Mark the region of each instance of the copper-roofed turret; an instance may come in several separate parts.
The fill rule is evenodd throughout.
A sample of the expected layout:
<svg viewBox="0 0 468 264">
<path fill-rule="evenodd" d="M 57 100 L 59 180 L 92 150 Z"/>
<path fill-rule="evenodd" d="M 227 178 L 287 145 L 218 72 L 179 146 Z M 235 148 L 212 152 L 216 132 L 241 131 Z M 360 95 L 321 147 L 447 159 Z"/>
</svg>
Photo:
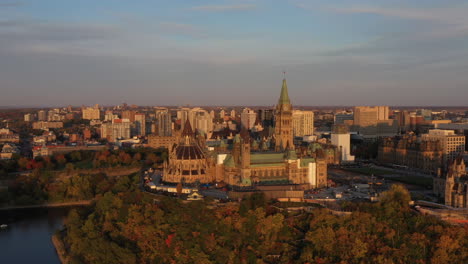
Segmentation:
<svg viewBox="0 0 468 264">
<path fill-rule="evenodd" d="M 288 93 L 288 89 L 285 77 L 283 80 L 281 92 L 280 97 L 278 103 L 278 105 L 289 104 L 289 105 L 291 104 L 290 99 Z"/>
</svg>

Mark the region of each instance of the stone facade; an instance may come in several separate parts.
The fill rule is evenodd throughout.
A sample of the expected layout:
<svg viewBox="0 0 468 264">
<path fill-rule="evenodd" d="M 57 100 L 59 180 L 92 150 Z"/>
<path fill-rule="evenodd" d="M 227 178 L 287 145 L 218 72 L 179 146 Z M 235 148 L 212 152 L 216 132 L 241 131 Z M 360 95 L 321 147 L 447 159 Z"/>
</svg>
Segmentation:
<svg viewBox="0 0 468 264">
<path fill-rule="evenodd" d="M 401 137 L 397 137 L 385 138 L 379 146 L 378 153 L 378 161 L 382 163 L 400 165 L 418 169 L 431 174 L 437 174 L 442 165 L 443 152 L 439 141 L 435 140 L 422 140 L 412 133 Z"/>
<path fill-rule="evenodd" d="M 233 137 L 231 144 L 224 140 L 219 140 L 219 146 L 213 147 L 214 151 L 209 151 L 205 146 L 205 134 L 196 134 L 192 131 L 190 120 L 186 121 L 182 135 L 176 146 L 170 148 L 169 160 L 164 164 L 163 181 L 174 183 L 182 182 L 191 183 L 198 182 L 202 183 L 221 182 L 236 186 L 248 186 L 268 184 L 296 184 L 308 188 L 318 188 L 327 186 L 327 160 L 324 155 L 314 157 L 302 154 L 299 148 L 300 159 L 298 156 L 293 143 L 293 139 L 291 118 L 292 110 L 287 91 L 286 81 L 283 79 L 283 85 L 277 110 L 275 134 L 274 135 L 275 147 L 266 143 L 270 141 L 265 139 L 260 142 L 252 138 L 250 132 L 244 129 Z"/>
</svg>

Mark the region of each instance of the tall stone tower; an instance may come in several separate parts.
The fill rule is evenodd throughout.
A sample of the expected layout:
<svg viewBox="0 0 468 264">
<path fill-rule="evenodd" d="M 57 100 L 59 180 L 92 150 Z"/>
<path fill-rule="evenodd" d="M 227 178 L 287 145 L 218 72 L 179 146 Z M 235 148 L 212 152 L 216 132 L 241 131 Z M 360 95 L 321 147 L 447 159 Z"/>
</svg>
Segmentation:
<svg viewBox="0 0 468 264">
<path fill-rule="evenodd" d="M 292 118 L 292 106 L 289 98 L 287 85 L 285 77 L 283 81 L 280 97 L 278 103 L 276 107 L 275 116 L 275 133 L 274 135 L 276 144 L 275 145 L 275 151 L 283 151 L 289 149 L 294 149 L 293 141 Z"/>
</svg>

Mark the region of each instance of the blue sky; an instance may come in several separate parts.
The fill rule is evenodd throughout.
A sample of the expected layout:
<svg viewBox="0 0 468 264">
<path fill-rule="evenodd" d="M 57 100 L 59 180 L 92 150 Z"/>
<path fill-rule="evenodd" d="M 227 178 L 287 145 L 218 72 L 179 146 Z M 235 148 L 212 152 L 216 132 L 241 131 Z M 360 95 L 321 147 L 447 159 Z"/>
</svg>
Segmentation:
<svg viewBox="0 0 468 264">
<path fill-rule="evenodd" d="M 0 106 L 38 106 L 96 104 L 112 105 L 124 102 L 142 105 L 273 105 L 276 101 L 281 87 L 282 71 L 286 71 L 291 99 L 297 105 L 468 105 L 468 4 L 463 1 L 388 1 L 250 0 L 186 1 L 70 0 L 0 0 Z"/>
</svg>

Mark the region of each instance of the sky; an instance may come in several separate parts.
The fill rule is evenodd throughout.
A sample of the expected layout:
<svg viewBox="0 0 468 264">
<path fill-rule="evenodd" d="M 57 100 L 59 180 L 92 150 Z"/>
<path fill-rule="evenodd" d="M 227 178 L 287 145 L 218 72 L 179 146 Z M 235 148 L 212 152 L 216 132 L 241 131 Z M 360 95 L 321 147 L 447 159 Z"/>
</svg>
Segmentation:
<svg viewBox="0 0 468 264">
<path fill-rule="evenodd" d="M 392 0 L 268 0 L 141 0 L 137 1 L 119 0 L 0 0 L 0 106 L 18 106 L 115 105 L 123 103 L 145 105 L 274 105 L 278 99 L 285 70 L 292 105 L 320 106 L 331 105 L 421 105 L 468 106 L 468 1 L 443 0 L 406 1 Z"/>
</svg>

